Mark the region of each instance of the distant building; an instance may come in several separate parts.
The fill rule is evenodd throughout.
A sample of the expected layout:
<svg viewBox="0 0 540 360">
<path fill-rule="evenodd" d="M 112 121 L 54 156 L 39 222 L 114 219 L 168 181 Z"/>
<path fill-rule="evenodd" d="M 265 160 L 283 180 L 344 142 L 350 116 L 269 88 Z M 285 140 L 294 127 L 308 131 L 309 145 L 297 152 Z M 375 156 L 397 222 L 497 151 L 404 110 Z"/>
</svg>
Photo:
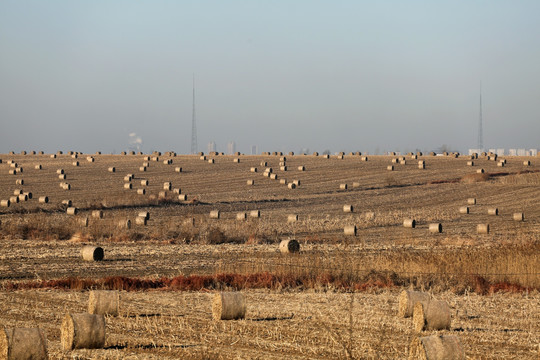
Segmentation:
<svg viewBox="0 0 540 360">
<path fill-rule="evenodd" d="M 509 149 L 509 156 L 517 156 L 517 150 L 515 149 Z"/>
<path fill-rule="evenodd" d="M 500 149 L 496 149 L 496 152 L 495 153 L 499 156 L 504 156 L 505 154 L 505 149 L 501 148 Z"/>
<path fill-rule="evenodd" d="M 213 141 L 212 141 L 208 143 L 208 148 L 207 146 L 208 153 L 215 152 L 216 150 L 216 143 Z"/>
<path fill-rule="evenodd" d="M 227 144 L 227 153 L 228 155 L 232 155 L 235 154 L 236 150 L 236 145 L 234 141 L 232 141 Z"/>
<path fill-rule="evenodd" d="M 530 152 L 530 156 L 538 156 L 538 150 L 536 149 L 530 149 L 529 152 Z"/>
<path fill-rule="evenodd" d="M 471 155 L 474 153 L 479 154 L 480 154 L 484 151 L 481 149 L 468 149 L 468 154 Z"/>
<path fill-rule="evenodd" d="M 520 156 L 528 156 L 527 151 L 524 149 L 517 149 L 517 155 Z"/>
<path fill-rule="evenodd" d="M 252 145 L 251 148 L 251 155 L 257 155 L 258 153 L 258 149 L 257 145 Z"/>
</svg>

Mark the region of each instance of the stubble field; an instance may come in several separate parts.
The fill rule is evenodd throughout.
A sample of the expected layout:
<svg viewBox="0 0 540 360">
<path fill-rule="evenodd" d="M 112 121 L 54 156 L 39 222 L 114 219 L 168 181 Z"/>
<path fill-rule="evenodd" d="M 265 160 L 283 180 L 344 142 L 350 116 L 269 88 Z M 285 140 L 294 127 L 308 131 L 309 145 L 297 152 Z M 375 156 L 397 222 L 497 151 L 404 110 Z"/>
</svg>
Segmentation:
<svg viewBox="0 0 540 360">
<path fill-rule="evenodd" d="M 0 323 L 6 327 L 42 327 L 46 332 L 51 358 L 369 358 L 406 359 L 411 341 L 416 335 L 409 319 L 397 318 L 397 299 L 401 290 L 411 288 L 430 292 L 435 298 L 447 300 L 452 310 L 452 329 L 439 332 L 458 335 L 469 359 L 539 358 L 540 330 L 540 158 L 508 157 L 504 168 L 482 156 L 467 167 L 468 157 L 424 156 L 394 164 L 394 172 L 386 169 L 397 156 L 369 156 L 366 162 L 359 156 L 286 156 L 287 171 L 280 170 L 280 156 L 198 156 L 148 155 L 64 155 L 1 155 L 0 160 L 0 200 L 11 198 L 17 189 L 32 193 L 32 199 L 0 208 L 0 282 Z M 63 351 L 60 346 L 60 323 L 66 312 L 84 312 L 90 288 L 121 289 L 120 317 L 108 317 L 106 349 Z M 211 314 L 211 295 L 218 290 L 241 290 L 248 300 L 245 320 L 213 321 Z M 104 261 L 84 262 L 79 252 L 84 244 L 100 245 L 105 251 Z M 279 254 L 278 242 L 290 238 L 300 241 L 301 253 Z M 147 226 L 134 224 L 140 211 L 151 213 Z M 79 214 L 67 216 L 62 200 L 71 200 Z M 476 205 L 469 205 L 469 215 L 458 212 L 469 198 L 476 198 Z M 490 224 L 489 234 L 476 234 L 477 224 Z M 290 189 L 279 180 L 300 180 L 298 188 Z M 344 235 L 344 226 L 356 225 L 357 236 Z M 442 233 L 428 232 L 430 223 L 442 223 Z M 124 189 L 126 174 L 133 174 L 132 190 Z M 416 219 L 416 228 L 403 228 L 403 219 Z M 278 176 L 275 180 L 262 175 L 267 167 Z M 514 221 L 513 213 L 523 212 L 525 221 Z M 119 222 L 131 219 L 131 229 L 120 227 Z M 220 210 L 220 219 L 210 219 L 211 210 Z M 353 205 L 353 213 L 344 213 L 343 205 Z M 58 179 L 57 169 L 63 169 L 67 178 Z M 22 173 L 11 175 L 7 171 L 23 167 Z M 59 182 L 70 183 L 71 190 L 61 189 Z M 103 218 L 91 217 L 95 210 L 103 211 Z M 498 208 L 499 215 L 488 215 L 489 208 Z M 288 215 L 298 215 L 298 221 L 288 223 Z M 49 203 L 38 203 L 40 196 L 48 196 Z M 260 217 L 249 217 L 252 210 L 260 210 Z M 237 213 L 247 213 L 246 220 L 237 220 Z M 166 182 L 173 188 L 160 195 Z M 173 189 L 188 197 L 181 201 Z M 425 170 L 417 167 L 420 160 L 425 160 Z M 139 169 L 145 161 L 149 165 L 144 172 Z M 144 187 L 146 195 L 136 194 Z M 484 175 L 475 172 L 483 167 Z"/>
</svg>

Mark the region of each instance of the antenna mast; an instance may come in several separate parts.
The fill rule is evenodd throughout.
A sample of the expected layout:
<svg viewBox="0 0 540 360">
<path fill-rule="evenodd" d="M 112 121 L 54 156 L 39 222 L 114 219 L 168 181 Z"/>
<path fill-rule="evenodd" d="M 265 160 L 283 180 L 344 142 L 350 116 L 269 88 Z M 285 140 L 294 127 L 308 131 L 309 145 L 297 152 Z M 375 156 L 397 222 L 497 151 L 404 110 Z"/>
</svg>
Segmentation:
<svg viewBox="0 0 540 360">
<path fill-rule="evenodd" d="M 191 153 L 195 155 L 198 151 L 197 150 L 197 135 L 196 126 L 195 105 L 195 90 L 194 73 L 193 76 L 193 95 L 192 116 L 192 128 L 191 149 Z"/>
<path fill-rule="evenodd" d="M 478 140 L 478 144 L 477 145 L 479 150 L 483 151 L 483 136 L 482 121 L 483 123 L 482 114 L 482 85 L 480 82 L 480 101 L 479 120 Z"/>
</svg>

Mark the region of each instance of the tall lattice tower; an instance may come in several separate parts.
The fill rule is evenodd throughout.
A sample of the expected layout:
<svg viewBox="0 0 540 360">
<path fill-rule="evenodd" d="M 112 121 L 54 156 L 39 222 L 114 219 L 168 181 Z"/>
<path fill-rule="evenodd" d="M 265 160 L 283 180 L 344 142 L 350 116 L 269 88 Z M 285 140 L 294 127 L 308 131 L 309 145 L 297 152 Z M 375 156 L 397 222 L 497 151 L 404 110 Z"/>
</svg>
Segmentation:
<svg viewBox="0 0 540 360">
<path fill-rule="evenodd" d="M 480 97 L 479 120 L 478 138 L 478 142 L 477 146 L 479 150 L 483 150 L 483 130 L 482 125 L 483 121 L 482 116 L 482 86 L 480 83 Z"/>
<path fill-rule="evenodd" d="M 192 127 L 191 148 L 191 152 L 192 154 L 196 154 L 198 152 L 197 139 L 196 121 L 195 102 L 195 89 L 194 74 L 193 76 L 193 95 L 192 116 Z"/>
</svg>

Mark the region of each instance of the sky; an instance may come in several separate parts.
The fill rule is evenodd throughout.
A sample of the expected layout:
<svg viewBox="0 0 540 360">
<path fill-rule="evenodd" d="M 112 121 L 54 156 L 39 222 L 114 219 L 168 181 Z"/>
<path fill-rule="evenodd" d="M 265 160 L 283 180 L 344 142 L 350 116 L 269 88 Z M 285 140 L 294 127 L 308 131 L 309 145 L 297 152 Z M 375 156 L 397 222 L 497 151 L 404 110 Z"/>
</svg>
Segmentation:
<svg viewBox="0 0 540 360">
<path fill-rule="evenodd" d="M 0 5 L 0 152 L 28 150 L 118 153 L 139 146 L 142 151 L 172 151 L 190 153 L 194 77 L 198 150 L 207 152 L 207 144 L 214 140 L 218 151 L 226 151 L 228 142 L 234 141 L 238 151 L 249 153 L 252 145 L 257 145 L 259 151 L 357 151 L 368 152 L 434 150 L 443 147 L 463 152 L 477 147 L 480 88 L 482 92 L 484 148 L 540 148 L 540 1 L 479 1 L 325 1 L 309 0 L 149 1 L 1 0 Z"/>
</svg>

